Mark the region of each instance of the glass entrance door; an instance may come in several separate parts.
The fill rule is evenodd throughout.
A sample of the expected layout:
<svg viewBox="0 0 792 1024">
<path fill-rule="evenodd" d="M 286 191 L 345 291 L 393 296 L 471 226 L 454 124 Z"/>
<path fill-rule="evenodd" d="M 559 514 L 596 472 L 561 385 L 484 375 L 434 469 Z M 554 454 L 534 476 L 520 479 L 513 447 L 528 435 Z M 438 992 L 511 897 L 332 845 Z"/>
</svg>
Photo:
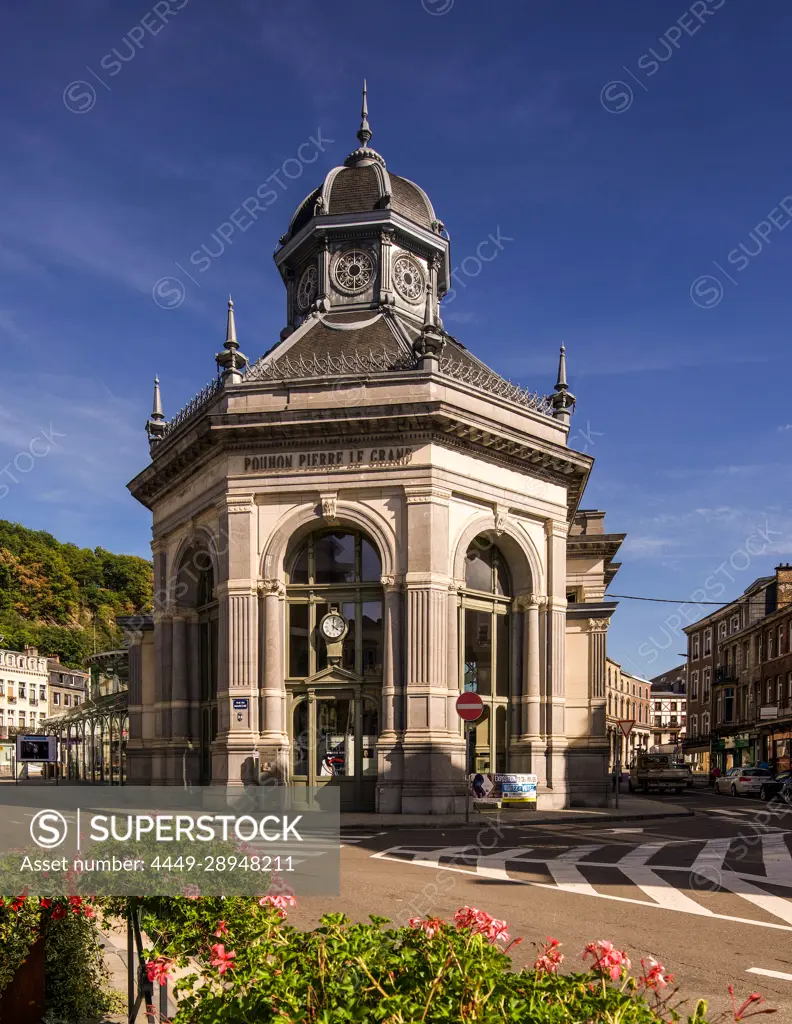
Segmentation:
<svg viewBox="0 0 792 1024">
<path fill-rule="evenodd" d="M 357 690 L 314 692 L 295 696 L 292 713 L 292 736 L 291 782 L 295 785 L 318 787 L 329 785 L 340 788 L 341 810 L 373 810 L 377 769 L 376 747 L 379 718 L 376 699 Z"/>
</svg>

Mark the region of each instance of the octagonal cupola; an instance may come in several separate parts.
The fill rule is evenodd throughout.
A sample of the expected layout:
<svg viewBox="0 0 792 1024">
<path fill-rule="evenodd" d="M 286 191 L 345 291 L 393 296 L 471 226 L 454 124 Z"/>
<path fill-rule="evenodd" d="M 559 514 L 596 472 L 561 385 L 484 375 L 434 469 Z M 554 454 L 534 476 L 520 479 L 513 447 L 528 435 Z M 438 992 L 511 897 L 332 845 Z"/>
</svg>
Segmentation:
<svg viewBox="0 0 792 1024">
<path fill-rule="evenodd" d="M 439 301 L 450 286 L 449 238 L 426 193 L 417 184 L 388 171 L 385 160 L 370 144 L 372 133 L 368 119 L 367 90 L 364 82 L 361 124 L 357 137 L 360 144 L 339 167 L 335 167 L 298 207 L 273 257 L 287 287 L 287 325 L 281 336 L 287 336 L 308 317 L 389 307 L 417 325 L 429 322 L 439 325 Z"/>
</svg>

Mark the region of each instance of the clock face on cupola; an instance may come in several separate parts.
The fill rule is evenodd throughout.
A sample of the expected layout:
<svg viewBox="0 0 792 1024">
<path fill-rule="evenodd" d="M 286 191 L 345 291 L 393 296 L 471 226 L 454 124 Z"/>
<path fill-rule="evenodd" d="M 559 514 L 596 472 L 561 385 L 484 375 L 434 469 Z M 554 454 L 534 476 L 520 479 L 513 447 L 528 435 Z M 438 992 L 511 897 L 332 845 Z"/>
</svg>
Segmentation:
<svg viewBox="0 0 792 1024">
<path fill-rule="evenodd" d="M 334 168 L 298 207 L 274 257 L 287 288 L 287 325 L 281 336 L 285 339 L 309 318 L 327 318 L 327 326 L 347 314 L 389 310 L 417 329 L 429 322 L 440 327 L 439 302 L 450 286 L 449 241 L 443 224 L 438 220 L 428 196 L 417 184 L 388 171 L 384 158 L 369 145 L 372 135 L 368 120 L 367 94 L 364 82 L 362 122 L 357 134 L 360 146 L 346 158 L 342 166 Z"/>
</svg>

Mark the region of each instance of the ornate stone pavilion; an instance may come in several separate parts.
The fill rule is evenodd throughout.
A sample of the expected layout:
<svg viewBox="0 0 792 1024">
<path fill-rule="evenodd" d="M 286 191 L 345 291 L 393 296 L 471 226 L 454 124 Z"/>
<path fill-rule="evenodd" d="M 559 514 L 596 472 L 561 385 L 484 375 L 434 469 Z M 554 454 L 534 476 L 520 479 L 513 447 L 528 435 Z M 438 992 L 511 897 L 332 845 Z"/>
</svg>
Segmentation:
<svg viewBox="0 0 792 1024">
<path fill-rule="evenodd" d="M 154 619 L 130 632 L 128 782 L 239 784 L 269 776 L 291 785 L 339 786 L 343 809 L 440 814 L 464 808 L 466 747 L 454 702 L 462 689 L 477 690 L 486 710 L 471 736 L 468 765 L 477 771 L 535 772 L 539 779 L 539 807 L 606 804 L 605 636 L 615 604 L 604 599 L 622 536 L 604 534 L 603 513 L 578 510 L 593 460 L 567 446 L 574 399 L 567 387 L 564 350 L 552 396 L 542 397 L 502 379 L 443 329 L 439 311 L 451 271 L 448 235 L 422 188 L 389 171 L 382 156 L 371 148 L 365 98 L 358 148 L 300 204 L 273 257 L 286 289 L 286 325 L 278 342 L 253 363 L 239 349 L 232 301 L 216 379 L 171 421 L 163 416 L 158 381 L 148 429 L 152 461 L 128 486 L 152 513 L 156 600 Z"/>
</svg>

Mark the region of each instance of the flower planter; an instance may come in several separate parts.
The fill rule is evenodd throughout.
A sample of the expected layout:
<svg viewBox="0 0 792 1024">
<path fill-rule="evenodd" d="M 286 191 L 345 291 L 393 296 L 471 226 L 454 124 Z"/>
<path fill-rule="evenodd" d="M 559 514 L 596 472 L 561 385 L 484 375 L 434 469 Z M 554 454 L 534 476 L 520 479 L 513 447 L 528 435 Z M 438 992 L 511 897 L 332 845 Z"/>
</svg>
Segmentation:
<svg viewBox="0 0 792 1024">
<path fill-rule="evenodd" d="M 0 995 L 0 1024 L 39 1024 L 44 1013 L 45 977 L 44 940 L 39 937 L 28 953 L 26 958 L 21 964 L 12 981 Z"/>
</svg>

